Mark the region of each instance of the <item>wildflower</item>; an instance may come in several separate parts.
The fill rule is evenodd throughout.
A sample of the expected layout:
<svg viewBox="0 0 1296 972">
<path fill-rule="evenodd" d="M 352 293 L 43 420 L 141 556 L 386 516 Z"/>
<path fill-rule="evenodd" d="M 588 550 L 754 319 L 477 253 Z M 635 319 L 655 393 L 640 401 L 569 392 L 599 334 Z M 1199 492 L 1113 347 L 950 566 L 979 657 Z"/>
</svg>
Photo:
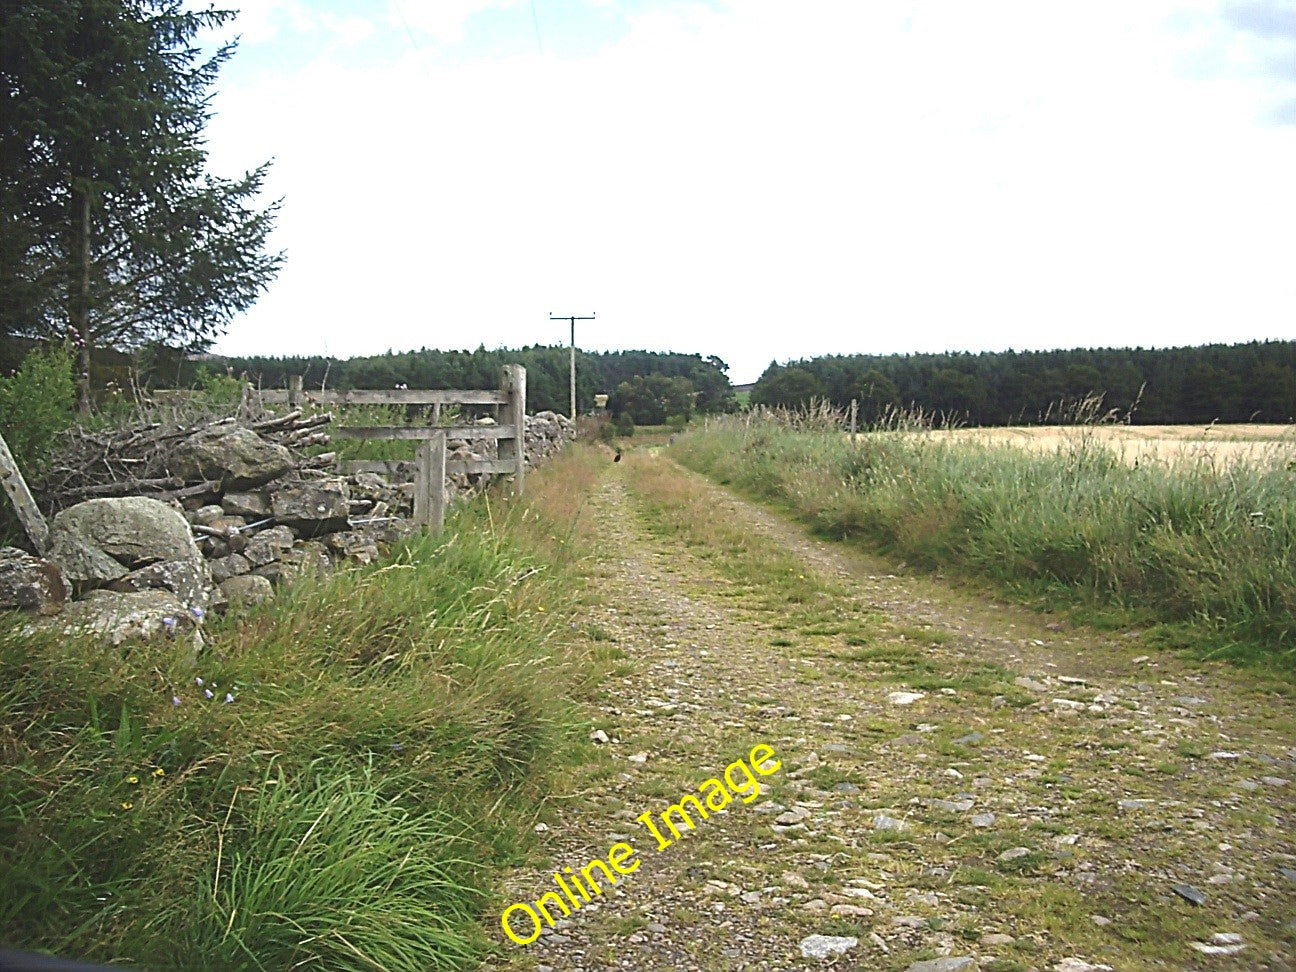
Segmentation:
<svg viewBox="0 0 1296 972">
<path fill-rule="evenodd" d="M 234 697 L 231 693 L 227 693 L 225 697 L 225 703 L 229 704 L 235 701 Z"/>
<path fill-rule="evenodd" d="M 205 689 L 204 694 L 207 699 L 211 699 L 214 698 L 214 694 L 211 689 Z"/>
<path fill-rule="evenodd" d="M 123 801 L 121 804 L 121 808 L 126 811 L 133 809 L 134 805 L 132 801 Z"/>
<path fill-rule="evenodd" d="M 126 778 L 126 782 L 131 785 L 138 785 L 140 781 L 138 775 L 132 774 Z"/>
<path fill-rule="evenodd" d="M 173 696 L 172 703 L 173 707 L 177 707 L 181 705 L 182 701 L 179 696 Z"/>
<path fill-rule="evenodd" d="M 201 623 L 205 615 L 205 613 L 202 608 L 195 605 L 190 608 L 190 610 L 195 620 Z"/>
<path fill-rule="evenodd" d="M 201 686 L 205 685 L 203 678 L 199 677 L 195 677 L 194 681 L 196 685 Z"/>
<path fill-rule="evenodd" d="M 176 631 L 177 622 L 174 617 L 163 617 L 162 622 L 168 636 L 173 636 Z"/>
<path fill-rule="evenodd" d="M 166 775 L 165 770 L 161 767 L 157 767 L 153 769 L 152 775 L 156 778 L 161 778 Z"/>
<path fill-rule="evenodd" d="M 538 605 L 536 609 L 538 613 L 545 613 L 546 609 L 543 605 Z"/>
</svg>

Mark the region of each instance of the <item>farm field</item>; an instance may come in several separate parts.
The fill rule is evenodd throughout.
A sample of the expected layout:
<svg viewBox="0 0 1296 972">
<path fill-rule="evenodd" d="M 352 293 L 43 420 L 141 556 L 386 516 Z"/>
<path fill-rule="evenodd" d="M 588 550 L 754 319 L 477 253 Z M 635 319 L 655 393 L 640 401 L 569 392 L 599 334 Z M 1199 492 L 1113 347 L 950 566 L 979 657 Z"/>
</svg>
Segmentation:
<svg viewBox="0 0 1296 972">
<path fill-rule="evenodd" d="M 1207 458 L 1228 463 L 1240 461 L 1267 462 L 1275 458 L 1285 461 L 1296 459 L 1296 426 L 1283 424 L 1217 424 L 1209 426 L 1181 425 L 1019 426 L 992 428 L 967 428 L 929 432 L 934 438 L 997 444 L 1010 444 L 1041 452 L 1051 452 L 1082 441 L 1096 442 L 1108 446 L 1128 464 L 1151 460 L 1169 463 Z"/>
</svg>

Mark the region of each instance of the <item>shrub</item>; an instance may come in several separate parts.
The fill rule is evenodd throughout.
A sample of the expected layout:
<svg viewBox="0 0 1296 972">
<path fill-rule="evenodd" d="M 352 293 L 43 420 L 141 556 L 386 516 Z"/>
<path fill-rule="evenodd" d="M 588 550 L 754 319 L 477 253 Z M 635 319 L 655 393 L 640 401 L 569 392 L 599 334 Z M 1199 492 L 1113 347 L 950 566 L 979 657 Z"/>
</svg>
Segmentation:
<svg viewBox="0 0 1296 972">
<path fill-rule="evenodd" d="M 628 413 L 622 413 L 618 418 L 616 424 L 616 430 L 618 435 L 625 437 L 633 436 L 635 429 L 635 425 L 634 421 Z"/>
<path fill-rule="evenodd" d="M 75 419 L 76 392 L 71 351 L 61 345 L 53 345 L 46 349 L 30 351 L 15 374 L 0 378 L 0 430 L 25 474 L 38 474 L 48 458 L 48 450 L 55 436 L 72 425 Z"/>
</svg>

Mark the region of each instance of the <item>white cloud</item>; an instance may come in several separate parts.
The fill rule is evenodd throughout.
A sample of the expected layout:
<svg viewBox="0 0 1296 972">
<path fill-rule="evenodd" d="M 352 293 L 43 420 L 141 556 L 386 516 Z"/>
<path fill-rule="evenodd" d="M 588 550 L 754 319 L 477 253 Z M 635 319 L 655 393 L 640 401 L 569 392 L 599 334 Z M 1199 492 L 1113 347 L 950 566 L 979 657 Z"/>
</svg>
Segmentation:
<svg viewBox="0 0 1296 972">
<path fill-rule="evenodd" d="M 276 155 L 272 192 L 288 196 L 278 235 L 290 261 L 269 295 L 230 331 L 223 348 L 279 353 L 362 353 L 394 347 L 495 345 L 564 339 L 547 313 L 599 313 L 581 340 L 591 346 L 648 346 L 720 354 L 747 380 L 771 359 L 817 353 L 1177 342 L 1289 336 L 1296 314 L 1293 284 L 1296 148 L 1294 130 L 1255 126 L 1255 91 L 1240 83 L 1189 82 L 1174 75 L 1176 48 L 1161 26 L 1173 4 L 1100 2 L 1077 8 L 1024 2 L 985 4 L 745 0 L 726 9 L 670 4 L 633 19 L 627 36 L 580 60 L 524 55 L 450 63 L 414 47 L 393 63 L 359 68 L 330 56 L 252 90 L 224 89 L 211 145 L 216 168 L 244 167 Z M 402 3 L 421 31 L 453 38 L 489 0 L 461 0 L 453 5 Z"/>
<path fill-rule="evenodd" d="M 392 25 L 409 28 L 443 42 L 456 42 L 463 40 L 466 23 L 475 15 L 491 8 L 519 7 L 528 0 L 391 0 Z"/>
</svg>

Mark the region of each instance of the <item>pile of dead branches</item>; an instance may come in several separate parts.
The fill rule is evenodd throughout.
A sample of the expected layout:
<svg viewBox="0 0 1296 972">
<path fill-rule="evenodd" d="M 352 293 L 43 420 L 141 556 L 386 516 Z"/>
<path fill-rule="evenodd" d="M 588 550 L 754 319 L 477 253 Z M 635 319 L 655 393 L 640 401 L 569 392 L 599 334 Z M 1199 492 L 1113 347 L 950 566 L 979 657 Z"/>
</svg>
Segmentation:
<svg viewBox="0 0 1296 972">
<path fill-rule="evenodd" d="M 307 456 L 303 450 L 328 443 L 329 435 L 320 428 L 333 420 L 330 412 L 307 417 L 298 409 L 282 416 L 254 420 L 228 417 L 194 421 L 143 421 L 126 427 L 103 429 L 76 427 L 64 433 L 44 473 L 33 486 L 42 507 L 50 514 L 89 498 L 143 495 L 161 499 L 193 497 L 221 491 L 221 483 L 210 481 L 188 481 L 172 473 L 171 454 L 178 443 L 204 431 L 248 428 L 264 439 L 300 453 L 297 469 L 321 469 L 334 465 L 336 453 Z"/>
</svg>

